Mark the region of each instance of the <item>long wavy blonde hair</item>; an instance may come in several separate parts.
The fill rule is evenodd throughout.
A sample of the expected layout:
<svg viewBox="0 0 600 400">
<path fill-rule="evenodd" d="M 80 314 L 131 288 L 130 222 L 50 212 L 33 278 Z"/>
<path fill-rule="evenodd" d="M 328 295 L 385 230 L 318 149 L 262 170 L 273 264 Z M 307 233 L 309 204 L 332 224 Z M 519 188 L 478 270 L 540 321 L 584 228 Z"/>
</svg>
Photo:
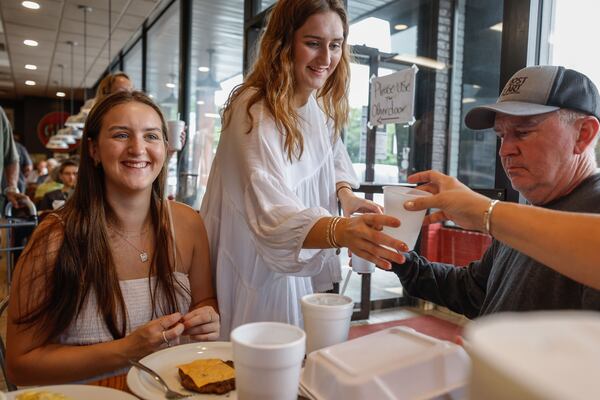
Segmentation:
<svg viewBox="0 0 600 400">
<path fill-rule="evenodd" d="M 324 85 L 317 93 L 317 98 L 325 113 L 333 122 L 336 136 L 340 134 L 348 119 L 349 106 L 347 97 L 350 69 L 350 57 L 347 43 L 348 31 L 348 21 L 346 11 L 339 0 L 279 0 L 269 15 L 266 29 L 260 40 L 259 50 L 254 64 L 244 82 L 233 90 L 226 103 L 224 111 L 224 129 L 228 126 L 231 119 L 232 106 L 239 97 L 250 89 L 256 90 L 249 98 L 246 111 L 253 126 L 253 119 L 249 109 L 256 103 L 262 101 L 285 136 L 284 147 L 290 161 L 295 157 L 300 160 L 304 147 L 303 135 L 298 128 L 299 117 L 294 104 L 294 91 L 295 87 L 293 46 L 295 33 L 312 15 L 331 11 L 337 13 L 342 21 L 344 38 L 342 46 L 342 55 L 336 68 Z"/>
</svg>

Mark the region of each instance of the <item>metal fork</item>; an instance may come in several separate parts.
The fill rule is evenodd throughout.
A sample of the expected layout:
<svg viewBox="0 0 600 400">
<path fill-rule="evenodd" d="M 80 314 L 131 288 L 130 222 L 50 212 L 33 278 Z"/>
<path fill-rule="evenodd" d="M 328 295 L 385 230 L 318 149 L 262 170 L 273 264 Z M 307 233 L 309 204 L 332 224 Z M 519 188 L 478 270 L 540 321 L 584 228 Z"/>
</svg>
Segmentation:
<svg viewBox="0 0 600 400">
<path fill-rule="evenodd" d="M 192 395 L 185 394 L 172 390 L 160 376 L 160 375 L 150 368 L 137 361 L 130 359 L 129 362 L 131 365 L 149 374 L 154 380 L 160 384 L 165 392 L 165 397 L 168 399 L 180 399 L 189 397 Z"/>
</svg>

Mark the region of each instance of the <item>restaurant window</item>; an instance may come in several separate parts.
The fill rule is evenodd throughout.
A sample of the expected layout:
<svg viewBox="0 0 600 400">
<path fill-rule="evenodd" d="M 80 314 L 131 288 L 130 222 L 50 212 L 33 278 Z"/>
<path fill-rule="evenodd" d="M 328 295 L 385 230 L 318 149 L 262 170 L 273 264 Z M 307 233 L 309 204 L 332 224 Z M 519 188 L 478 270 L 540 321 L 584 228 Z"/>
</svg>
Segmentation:
<svg viewBox="0 0 600 400">
<path fill-rule="evenodd" d="M 271 6 L 276 3 L 276 0 L 261 0 L 260 5 L 260 11 L 261 11 L 265 10 Z"/>
<path fill-rule="evenodd" d="M 205 190 L 210 170 L 221 132 L 221 114 L 223 106 L 233 88 L 242 82 L 244 0 L 223 0 L 215 3 L 211 0 L 193 0 L 193 20 L 191 40 L 192 58 L 191 64 L 188 137 L 186 147 L 180 157 L 180 180 L 179 199 L 197 209 L 200 208 L 202 197 Z"/>
<path fill-rule="evenodd" d="M 600 72 L 598 68 L 600 58 L 595 51 L 584 51 L 581 47 L 597 34 L 597 22 L 600 9 L 600 3 L 593 0 L 546 0 L 544 4 L 542 19 L 542 32 L 539 64 L 559 65 L 567 68 L 574 69 L 585 74 L 594 82 L 596 86 L 600 88 Z M 600 145 L 596 145 L 596 158 L 600 160 Z"/>
<path fill-rule="evenodd" d="M 448 172 L 470 187 L 479 188 L 493 188 L 495 184 L 495 166 L 497 137 L 492 130 L 474 131 L 467 128 L 464 124 L 464 117 L 471 108 L 484 104 L 495 103 L 498 96 L 500 83 L 500 63 L 503 10 L 503 1 L 489 0 L 468 0 L 457 2 L 457 7 L 454 50 L 454 67 L 452 75 L 453 85 L 457 91 L 456 96 L 460 101 L 451 101 L 450 114 L 450 142 L 451 148 Z"/>
<path fill-rule="evenodd" d="M 179 60 L 179 23 L 179 1 L 174 1 L 169 7 L 150 27 L 147 34 L 147 83 L 146 92 L 160 107 L 166 120 L 179 120 L 178 108 Z M 171 157 L 168 168 L 168 175 L 167 194 L 173 196 L 177 193 L 177 157 Z"/>
<path fill-rule="evenodd" d="M 345 141 L 357 175 L 374 191 L 373 200 L 383 205 L 381 186 L 388 184 L 406 184 L 407 176 L 418 171 L 434 169 L 454 175 L 469 186 L 493 189 L 495 180 L 496 136 L 488 132 L 474 132 L 465 128 L 463 121 L 464 115 L 474 105 L 495 101 L 499 87 L 501 31 L 503 1 L 492 0 L 426 0 L 368 1 L 348 0 L 348 9 L 350 20 L 349 44 L 353 46 L 355 61 L 351 66 L 350 99 L 350 122 L 345 134 Z M 385 76 L 414 65 L 418 67 L 414 105 L 414 124 L 389 124 L 372 129 L 367 126 L 370 75 Z M 373 307 L 399 304 L 402 288 L 396 276 L 377 269 L 371 276 L 370 300 Z M 361 280 L 352 276 L 348 293 L 357 301 L 360 296 Z M 367 149 L 367 138 L 369 134 L 374 145 Z M 347 257 L 343 257 L 343 264 L 347 263 Z"/>
<path fill-rule="evenodd" d="M 129 77 L 135 89 L 140 90 L 142 89 L 142 41 L 138 40 L 135 44 L 123 57 L 124 61 L 124 71 Z"/>
</svg>

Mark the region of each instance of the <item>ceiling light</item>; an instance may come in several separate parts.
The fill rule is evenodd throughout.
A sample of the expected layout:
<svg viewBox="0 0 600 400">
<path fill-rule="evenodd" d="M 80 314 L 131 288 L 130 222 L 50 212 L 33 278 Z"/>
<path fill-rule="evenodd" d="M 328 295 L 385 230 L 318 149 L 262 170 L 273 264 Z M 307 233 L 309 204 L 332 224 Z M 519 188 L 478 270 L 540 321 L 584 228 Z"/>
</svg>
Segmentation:
<svg viewBox="0 0 600 400">
<path fill-rule="evenodd" d="M 494 31 L 501 32 L 502 32 L 503 25 L 502 22 L 500 22 L 496 24 L 489 27 L 489 29 Z"/>
<path fill-rule="evenodd" d="M 40 8 L 40 6 L 37 2 L 31 1 L 24 1 L 21 3 L 23 7 L 30 9 L 36 10 Z"/>
<path fill-rule="evenodd" d="M 166 86 L 168 88 L 175 88 L 175 84 L 173 83 L 166 83 L 165 87 Z"/>
<path fill-rule="evenodd" d="M 202 66 L 197 69 L 201 72 L 209 72 L 210 70 L 210 68 L 208 67 Z"/>
<path fill-rule="evenodd" d="M 467 97 L 463 98 L 462 102 L 463 104 L 467 104 L 476 102 L 476 99 L 471 97 Z"/>
<path fill-rule="evenodd" d="M 37 70 L 37 66 L 32 64 L 26 64 L 24 68 L 28 70 Z"/>
<path fill-rule="evenodd" d="M 203 105 L 206 103 L 202 100 L 198 100 L 197 103 L 197 105 Z"/>
<path fill-rule="evenodd" d="M 67 95 L 64 92 L 58 91 L 56 93 L 57 98 L 58 97 L 64 97 Z"/>
<path fill-rule="evenodd" d="M 35 86 L 36 84 L 36 82 L 32 80 L 26 80 L 25 83 L 25 85 L 31 86 Z"/>
<path fill-rule="evenodd" d="M 220 119 L 218 118 L 220 118 L 220 114 L 214 113 L 205 113 L 204 116 L 208 118 Z"/>
<path fill-rule="evenodd" d="M 394 57 L 394 59 L 405 63 L 412 64 L 416 64 L 416 65 L 430 68 L 439 70 L 443 70 L 447 67 L 445 63 L 427 57 L 404 54 L 401 54 Z"/>
<path fill-rule="evenodd" d="M 408 28 L 408 25 L 404 24 L 397 24 L 394 26 L 394 30 L 395 29 L 398 31 L 404 30 Z"/>
<path fill-rule="evenodd" d="M 27 39 L 23 41 L 24 44 L 28 46 L 32 46 L 33 47 L 38 46 L 38 42 L 34 40 Z"/>
<path fill-rule="evenodd" d="M 153 99 L 155 96 L 153 94 L 149 94 L 148 96 Z"/>
</svg>

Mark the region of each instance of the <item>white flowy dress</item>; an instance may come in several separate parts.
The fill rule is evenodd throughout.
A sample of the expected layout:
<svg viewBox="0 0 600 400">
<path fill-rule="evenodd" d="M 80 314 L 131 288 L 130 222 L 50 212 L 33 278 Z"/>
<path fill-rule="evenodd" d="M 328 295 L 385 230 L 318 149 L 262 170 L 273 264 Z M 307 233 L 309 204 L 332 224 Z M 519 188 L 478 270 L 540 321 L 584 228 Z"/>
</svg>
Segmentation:
<svg viewBox="0 0 600 400">
<path fill-rule="evenodd" d="M 208 235 L 221 320 L 221 338 L 227 340 L 232 329 L 245 323 L 260 321 L 277 321 L 303 326 L 299 300 L 303 295 L 332 288 L 332 283 L 341 281 L 340 262 L 333 249 L 301 249 L 308 232 L 320 218 L 337 214 L 336 182 L 344 181 L 358 188 L 358 181 L 345 146 L 340 139 L 334 141 L 333 128 L 313 96 L 298 110 L 300 127 L 304 140 L 304 151 L 300 160 L 294 159 L 290 162 L 284 149 L 284 137 L 262 102 L 255 103 L 250 110 L 253 117 L 252 130 L 246 134 L 251 123 L 246 111 L 249 94 L 246 93 L 236 100 L 231 111 L 231 121 L 221 135 L 201 209 Z"/>
</svg>

